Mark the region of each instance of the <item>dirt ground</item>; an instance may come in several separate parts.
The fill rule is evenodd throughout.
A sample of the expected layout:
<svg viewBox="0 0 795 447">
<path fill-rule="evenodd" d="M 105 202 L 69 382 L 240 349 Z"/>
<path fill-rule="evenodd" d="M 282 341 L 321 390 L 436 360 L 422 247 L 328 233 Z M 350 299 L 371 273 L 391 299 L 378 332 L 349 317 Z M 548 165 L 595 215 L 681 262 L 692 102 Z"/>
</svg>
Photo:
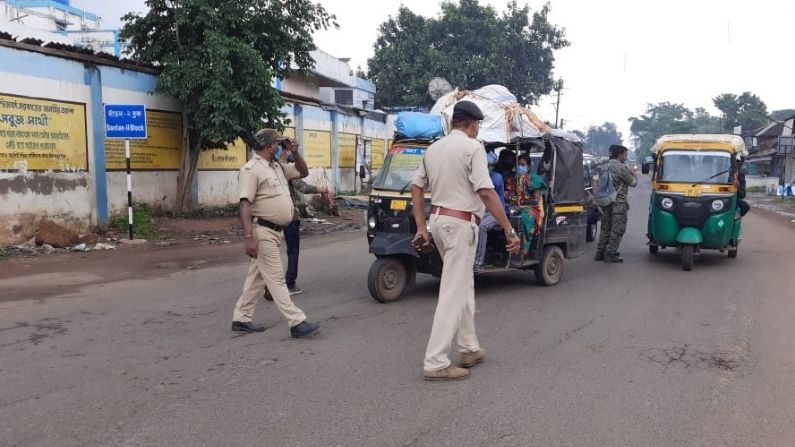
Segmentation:
<svg viewBox="0 0 795 447">
<path fill-rule="evenodd" d="M 64 249 L 28 244 L 0 247 L 0 266 L 14 260 L 24 259 L 25 264 L 35 264 L 39 261 L 75 257 L 92 257 L 103 251 L 136 250 L 153 250 L 176 246 L 204 246 L 227 245 L 241 242 L 243 237 L 238 216 L 177 218 L 165 216 L 156 216 L 152 222 L 153 236 L 143 240 L 128 241 L 127 232 L 111 230 L 103 233 L 92 233 L 80 235 L 78 246 Z M 366 210 L 359 207 L 338 206 L 339 215 L 331 215 L 315 212 L 312 217 L 302 219 L 301 228 L 302 236 L 363 230 Z"/>
<path fill-rule="evenodd" d="M 795 197 L 790 197 L 784 198 L 775 196 L 753 195 L 749 194 L 746 199 L 752 206 L 751 212 L 756 212 L 778 221 L 791 223 L 793 228 L 795 228 Z"/>
</svg>

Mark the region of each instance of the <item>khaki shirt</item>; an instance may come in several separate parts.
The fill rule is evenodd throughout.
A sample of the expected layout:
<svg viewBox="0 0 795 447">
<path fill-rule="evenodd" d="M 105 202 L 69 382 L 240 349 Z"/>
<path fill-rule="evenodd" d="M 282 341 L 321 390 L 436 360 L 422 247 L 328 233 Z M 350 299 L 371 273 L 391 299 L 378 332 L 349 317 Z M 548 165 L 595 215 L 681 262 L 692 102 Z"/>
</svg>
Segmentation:
<svg viewBox="0 0 795 447">
<path fill-rule="evenodd" d="M 426 151 L 423 162 L 419 167 L 414 177 L 413 184 L 422 188 L 430 187 L 433 205 L 455 210 L 474 213 L 480 217 L 484 215 L 485 207 L 477 191 L 483 189 L 494 189 L 488 169 L 485 150 L 482 144 L 476 140 L 470 138 L 463 132 L 459 130 L 453 130 L 449 135 L 433 143 Z"/>
<path fill-rule="evenodd" d="M 252 210 L 252 215 L 282 226 L 286 226 L 292 221 L 294 209 L 288 181 L 302 177 L 293 164 L 281 164 L 275 161 L 270 163 L 255 153 L 253 158 L 244 165 L 239 174 L 239 198 L 248 200 L 251 204 Z"/>
</svg>

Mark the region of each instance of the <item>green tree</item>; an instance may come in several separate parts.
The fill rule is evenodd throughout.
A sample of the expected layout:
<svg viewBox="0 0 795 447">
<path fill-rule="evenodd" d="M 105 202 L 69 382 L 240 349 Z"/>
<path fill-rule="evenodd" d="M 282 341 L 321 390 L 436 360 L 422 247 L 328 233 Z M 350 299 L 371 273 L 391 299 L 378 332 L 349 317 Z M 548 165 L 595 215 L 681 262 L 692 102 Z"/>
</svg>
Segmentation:
<svg viewBox="0 0 795 447">
<path fill-rule="evenodd" d="M 589 127 L 585 136 L 584 141 L 585 147 L 597 156 L 609 156 L 609 147 L 614 144 L 623 144 L 623 137 L 620 131 L 618 131 L 616 124 L 611 122 L 606 122 L 600 126 L 593 126 Z"/>
<path fill-rule="evenodd" d="M 377 84 L 376 103 L 383 107 L 421 105 L 430 105 L 431 101 L 426 92 L 428 81 L 437 76 L 445 77 L 454 85 L 464 89 L 471 89 L 494 83 L 505 85 L 523 103 L 535 102 L 539 96 L 550 92 L 553 85 L 554 51 L 569 45 L 564 36 L 564 30 L 551 23 L 548 18 L 550 9 L 548 3 L 532 14 L 528 6 L 519 7 L 516 1 L 509 2 L 504 13 L 500 16 L 494 8 L 480 5 L 477 0 L 443 1 L 440 17 L 427 19 L 401 6 L 396 15 L 380 25 L 378 38 L 374 46 L 374 55 L 368 62 L 370 79 Z"/>
<path fill-rule="evenodd" d="M 745 92 L 740 95 L 726 93 L 713 98 L 713 103 L 723 114 L 723 132 L 732 132 L 735 126 L 742 126 L 743 131 L 748 130 L 756 129 L 765 125 L 768 123 L 767 113 L 767 106 L 758 96 L 750 92 Z"/>
<path fill-rule="evenodd" d="M 771 117 L 778 121 L 781 121 L 790 118 L 795 115 L 795 109 L 783 109 L 781 110 L 772 111 L 771 113 Z"/>
<path fill-rule="evenodd" d="M 312 37 L 314 31 L 336 25 L 335 18 L 320 5 L 307 0 L 276 1 L 268 0 L 146 0 L 149 11 L 143 16 L 131 13 L 123 16 L 122 38 L 130 40 L 130 56 L 135 60 L 154 64 L 162 68 L 156 90 L 181 102 L 186 117 L 188 149 L 183 157 L 178 182 L 177 211 L 188 209 L 191 185 L 201 150 L 225 147 L 239 138 L 249 141 L 253 132 L 264 124 L 279 128 L 283 126 L 284 115 L 280 112 L 283 102 L 277 90 L 271 86 L 272 79 L 288 77 L 294 64 L 304 72 L 315 64 L 310 54 L 315 48 Z"/>
<path fill-rule="evenodd" d="M 646 111 L 642 116 L 629 118 L 631 125 L 630 129 L 637 159 L 642 160 L 650 154 L 650 149 L 659 137 L 668 134 L 695 133 L 697 129 L 694 113 L 682 104 L 663 102 L 656 104 L 648 104 Z"/>
</svg>

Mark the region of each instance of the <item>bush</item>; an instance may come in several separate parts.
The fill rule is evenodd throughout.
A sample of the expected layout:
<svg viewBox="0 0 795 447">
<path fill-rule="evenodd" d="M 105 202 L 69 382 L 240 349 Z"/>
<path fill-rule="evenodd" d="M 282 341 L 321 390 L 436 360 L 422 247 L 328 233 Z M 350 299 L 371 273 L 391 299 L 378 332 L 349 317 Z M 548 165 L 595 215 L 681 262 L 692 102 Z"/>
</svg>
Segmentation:
<svg viewBox="0 0 795 447">
<path fill-rule="evenodd" d="M 133 205 L 133 224 L 134 238 L 155 239 L 162 237 L 155 227 L 156 219 L 152 210 L 147 204 L 138 203 Z M 128 216 L 124 215 L 113 220 L 111 224 L 111 229 L 124 234 L 128 234 Z"/>
</svg>

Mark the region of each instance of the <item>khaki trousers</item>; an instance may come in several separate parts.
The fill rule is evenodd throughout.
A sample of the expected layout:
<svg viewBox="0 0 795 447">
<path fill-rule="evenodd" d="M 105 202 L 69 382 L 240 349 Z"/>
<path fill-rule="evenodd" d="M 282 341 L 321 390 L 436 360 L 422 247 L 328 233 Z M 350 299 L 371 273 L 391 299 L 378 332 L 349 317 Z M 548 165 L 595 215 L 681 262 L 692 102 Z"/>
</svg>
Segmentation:
<svg viewBox="0 0 795 447">
<path fill-rule="evenodd" d="M 475 352 L 481 348 L 476 335 L 474 319 L 475 307 L 473 267 L 479 229 L 475 223 L 448 216 L 433 214 L 430 218 L 430 226 L 434 241 L 443 259 L 443 267 L 438 302 L 434 317 L 432 329 L 425 356 L 424 369 L 430 371 L 445 368 L 450 365 L 449 356 L 453 339 L 457 333 L 457 343 L 461 352 Z"/>
<path fill-rule="evenodd" d="M 255 224 L 254 234 L 258 242 L 258 251 L 257 258 L 251 260 L 242 293 L 237 302 L 234 310 L 233 321 L 247 322 L 251 321 L 257 301 L 263 298 L 266 286 L 270 292 L 278 309 L 287 319 L 291 328 L 306 320 L 305 314 L 295 306 L 291 299 L 286 285 L 280 250 L 284 240 L 282 233 Z"/>
</svg>

